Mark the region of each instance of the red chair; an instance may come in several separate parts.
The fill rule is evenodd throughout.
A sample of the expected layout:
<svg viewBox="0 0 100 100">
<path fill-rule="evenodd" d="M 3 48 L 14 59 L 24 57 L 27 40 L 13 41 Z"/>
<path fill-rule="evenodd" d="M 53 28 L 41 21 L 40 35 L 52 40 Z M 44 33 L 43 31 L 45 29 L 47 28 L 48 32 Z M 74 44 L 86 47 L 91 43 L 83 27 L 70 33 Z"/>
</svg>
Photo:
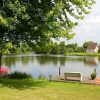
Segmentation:
<svg viewBox="0 0 100 100">
<path fill-rule="evenodd" d="M 2 68 L 1 66 L 0 71 L 0 77 L 2 77 L 7 76 L 8 70 L 7 68 Z"/>
</svg>

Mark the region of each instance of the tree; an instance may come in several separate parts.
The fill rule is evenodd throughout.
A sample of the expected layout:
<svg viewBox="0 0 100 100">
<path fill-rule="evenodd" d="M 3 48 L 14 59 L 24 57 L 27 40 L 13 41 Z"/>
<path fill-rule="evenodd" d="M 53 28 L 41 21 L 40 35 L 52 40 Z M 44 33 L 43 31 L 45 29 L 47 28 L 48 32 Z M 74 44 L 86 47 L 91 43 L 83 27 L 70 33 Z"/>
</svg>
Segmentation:
<svg viewBox="0 0 100 100">
<path fill-rule="evenodd" d="M 26 53 L 30 51 L 31 51 L 32 48 L 30 47 L 29 46 L 27 43 L 20 43 L 19 46 L 16 47 L 15 53 L 17 54 Z"/>
<path fill-rule="evenodd" d="M 60 54 L 60 47 L 57 43 L 53 43 L 52 46 L 52 48 L 51 53 L 54 54 Z"/>
<path fill-rule="evenodd" d="M 77 51 L 75 51 L 81 53 L 85 52 L 85 49 L 83 47 L 77 47 Z"/>
<path fill-rule="evenodd" d="M 3 47 L 2 54 L 13 54 L 15 50 L 15 46 L 13 46 L 11 42 L 9 42 L 5 44 L 5 47 Z"/>
<path fill-rule="evenodd" d="M 64 41 L 60 42 L 59 46 L 60 44 L 60 52 L 61 54 L 65 54 L 66 52 L 66 46 Z"/>
<path fill-rule="evenodd" d="M 28 19 L 24 16 L 28 16 L 27 15 L 25 12 L 25 6 L 20 4 L 18 0 L 0 0 L 0 45 L 1 43 L 0 48 L 0 67 L 1 65 L 1 61 L 3 50 L 6 46 L 7 48 L 7 45 L 5 45 L 9 42 L 12 42 L 12 44 L 16 42 L 18 44 L 20 40 L 21 42 L 23 39 L 22 34 L 23 33 L 16 33 L 18 29 L 18 26 L 22 20 L 26 20 Z M 22 39 L 20 39 L 21 37 Z M 20 17 L 21 16 L 23 17 Z"/>
<path fill-rule="evenodd" d="M 25 42 L 27 42 L 29 45 L 32 41 L 32 43 L 39 43 L 43 41 L 50 41 L 50 38 L 54 38 L 57 39 L 60 37 L 64 37 L 68 39 L 71 39 L 74 35 L 72 31 L 72 28 L 78 24 L 69 18 L 72 17 L 75 19 L 83 19 L 84 15 L 88 13 L 91 6 L 94 2 L 96 0 L 0 0 L 0 45 L 0 67 L 1 65 L 2 51 L 6 44 L 6 43 L 11 42 L 13 43 L 11 44 L 19 44 Z"/>
<path fill-rule="evenodd" d="M 43 53 L 44 54 L 50 54 L 53 46 L 54 45 L 53 42 L 47 42 L 49 43 L 45 42 L 42 42 L 40 43 L 35 46 L 34 45 L 33 51 L 34 49 L 35 53 L 39 54 Z"/>
</svg>

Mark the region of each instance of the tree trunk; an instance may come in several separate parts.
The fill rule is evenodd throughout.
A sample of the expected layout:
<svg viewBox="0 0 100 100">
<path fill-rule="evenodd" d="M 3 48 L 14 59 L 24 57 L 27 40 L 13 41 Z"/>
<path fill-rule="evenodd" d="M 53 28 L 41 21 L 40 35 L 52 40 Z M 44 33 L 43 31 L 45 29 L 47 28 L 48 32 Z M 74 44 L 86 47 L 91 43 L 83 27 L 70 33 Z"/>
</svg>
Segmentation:
<svg viewBox="0 0 100 100">
<path fill-rule="evenodd" d="M 1 69 L 2 57 L 2 53 L 0 53 L 0 67 Z"/>
<path fill-rule="evenodd" d="M 4 34 L 2 33 L 1 32 L 0 39 L 0 69 L 1 67 L 2 60 L 2 56 L 3 44 L 3 38 Z M 0 29 L 0 31 L 1 31 L 1 30 Z"/>
<path fill-rule="evenodd" d="M 60 65 L 59 68 L 59 75 L 61 75 Z"/>
</svg>

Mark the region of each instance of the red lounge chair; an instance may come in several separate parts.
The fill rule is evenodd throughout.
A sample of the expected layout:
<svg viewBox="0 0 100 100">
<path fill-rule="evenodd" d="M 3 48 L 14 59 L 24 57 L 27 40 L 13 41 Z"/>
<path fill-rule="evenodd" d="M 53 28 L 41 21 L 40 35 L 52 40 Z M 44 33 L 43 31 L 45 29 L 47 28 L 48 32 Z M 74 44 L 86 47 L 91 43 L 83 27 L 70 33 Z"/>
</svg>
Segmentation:
<svg viewBox="0 0 100 100">
<path fill-rule="evenodd" d="M 8 73 L 8 69 L 6 68 L 0 68 L 0 73 Z"/>
<path fill-rule="evenodd" d="M 7 76 L 8 70 L 7 68 L 0 68 L 0 77 L 4 77 Z"/>
</svg>

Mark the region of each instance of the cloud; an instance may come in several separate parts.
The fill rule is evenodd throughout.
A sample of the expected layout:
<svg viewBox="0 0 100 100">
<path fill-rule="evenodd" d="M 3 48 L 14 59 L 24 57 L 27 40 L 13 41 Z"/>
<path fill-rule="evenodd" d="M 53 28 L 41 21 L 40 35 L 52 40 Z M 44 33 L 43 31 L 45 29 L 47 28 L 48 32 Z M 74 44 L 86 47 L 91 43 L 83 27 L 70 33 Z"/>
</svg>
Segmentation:
<svg viewBox="0 0 100 100">
<path fill-rule="evenodd" d="M 98 16 L 94 16 L 85 20 L 84 23 L 89 23 L 87 24 L 91 23 L 95 23 L 93 24 L 97 23 L 95 24 L 99 23 L 100 25 L 100 15 Z"/>
<path fill-rule="evenodd" d="M 93 6 L 90 14 L 85 16 L 87 17 L 83 20 L 79 21 L 79 25 L 75 27 L 75 30 L 76 34 L 74 38 L 68 41 L 66 41 L 67 45 L 69 43 L 79 43 L 77 44 L 81 45 L 85 42 L 88 41 L 92 41 L 100 43 L 100 9 L 99 11 L 100 7 L 100 0 L 96 0 L 96 4 L 94 5 Z"/>
</svg>

